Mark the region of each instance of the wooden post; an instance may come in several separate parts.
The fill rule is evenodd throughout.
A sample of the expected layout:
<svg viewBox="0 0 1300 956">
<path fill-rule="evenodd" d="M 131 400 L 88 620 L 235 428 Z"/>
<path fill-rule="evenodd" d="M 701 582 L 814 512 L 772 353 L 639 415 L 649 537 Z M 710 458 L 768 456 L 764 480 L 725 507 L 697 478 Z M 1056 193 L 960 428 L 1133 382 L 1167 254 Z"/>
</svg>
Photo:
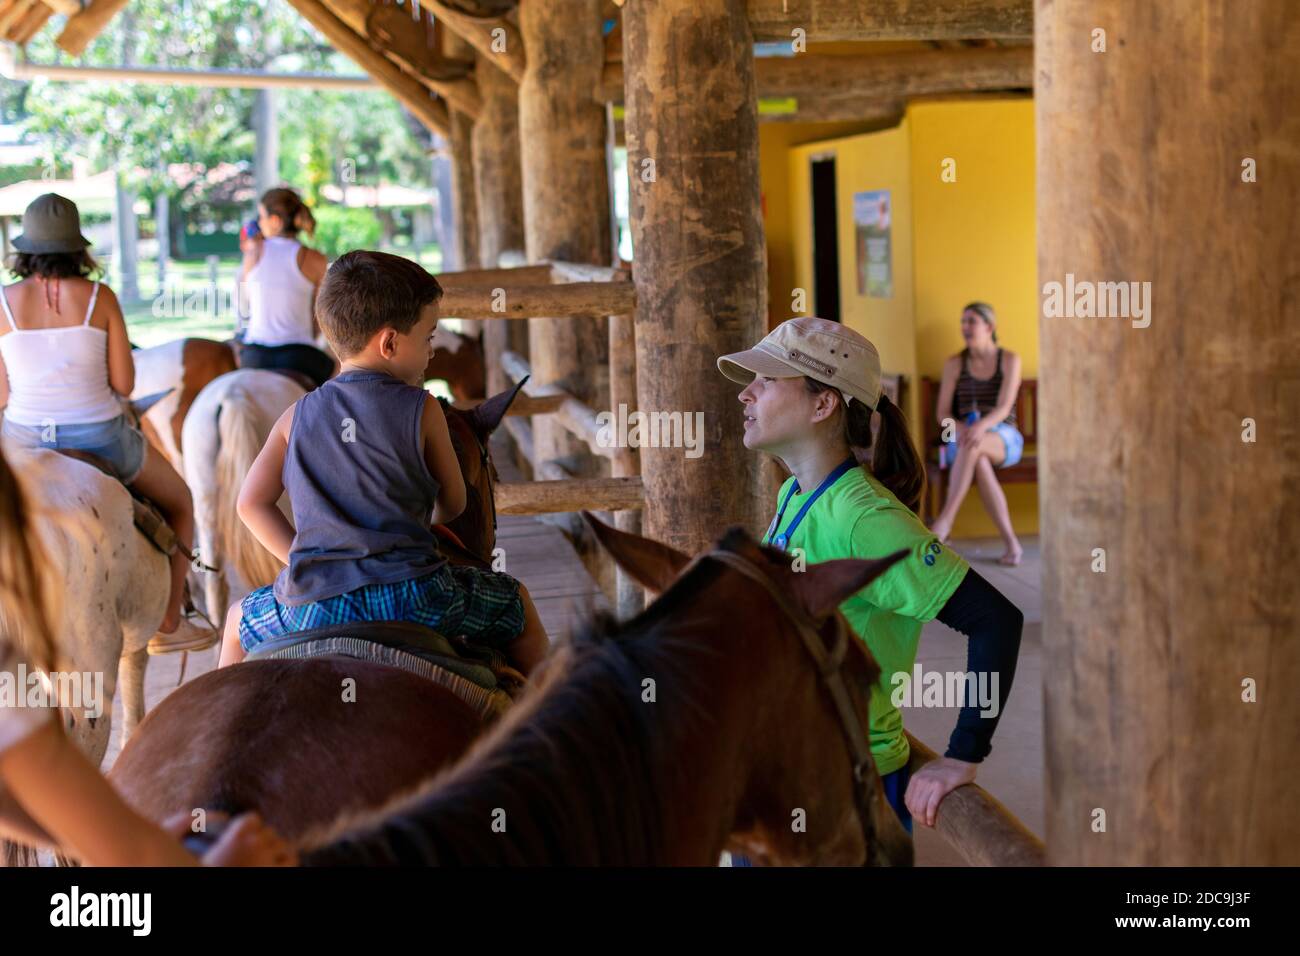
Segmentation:
<svg viewBox="0 0 1300 956">
<path fill-rule="evenodd" d="M 760 530 L 755 488 L 760 456 L 743 448 L 738 388 L 715 370 L 718 355 L 754 346 L 766 331 L 766 260 L 759 186 L 757 120 L 752 44 L 744 0 L 661 0 L 626 4 L 623 10 L 626 119 L 637 296 L 636 337 L 638 408 L 644 412 L 704 412 L 704 454 L 688 459 L 683 448 L 641 448 L 640 461 L 646 492 L 644 534 L 693 554 L 731 524 L 741 524 L 756 533 Z"/>
<path fill-rule="evenodd" d="M 480 266 L 478 251 L 479 231 L 477 204 L 477 191 L 472 159 L 472 143 L 475 118 L 453 106 L 450 110 L 450 131 L 449 138 L 453 203 L 453 229 L 455 237 L 456 268 L 460 270 L 476 269 Z M 453 60 L 474 60 L 474 50 L 460 35 L 440 28 L 442 55 Z M 493 268 L 495 262 L 481 264 Z"/>
<path fill-rule="evenodd" d="M 453 204 L 453 225 L 456 268 L 460 270 L 479 268 L 478 241 L 479 231 L 475 182 L 471 151 L 474 122 L 468 115 L 454 109 L 450 113 L 451 130 L 449 139 Z"/>
<path fill-rule="evenodd" d="M 526 249 L 530 262 L 553 258 L 580 263 L 609 264 L 611 245 L 605 151 L 605 112 L 595 98 L 603 65 L 599 0 L 551 0 L 521 4 L 520 26 L 528 62 L 519 93 L 519 109 Z M 556 384 L 590 406 L 603 404 L 607 395 L 605 378 L 606 340 L 602 323 L 586 318 L 536 318 L 529 322 L 530 358 L 537 384 Z M 579 477 L 601 473 L 583 445 L 546 417 L 532 421 L 536 460 L 558 460 Z"/>
<path fill-rule="evenodd" d="M 518 85 L 480 54 L 475 69 L 483 106 L 473 129 L 472 158 L 479 226 L 478 257 L 483 268 L 496 268 L 502 251 L 524 249 L 525 243 L 520 155 L 518 97 Z M 508 350 L 528 357 L 528 328 L 526 323 L 484 322 L 483 341 L 489 395 L 497 394 L 509 385 L 500 366 L 500 355 Z"/>
<path fill-rule="evenodd" d="M 1039 284 L 1043 295 L 1040 451 L 1048 860 L 1061 865 L 1224 866 L 1300 864 L 1300 816 L 1295 812 L 1300 744 L 1300 609 L 1290 560 L 1300 536 L 1296 410 L 1300 408 L 1300 328 L 1295 321 L 1295 211 L 1300 205 L 1300 60 L 1300 8 L 1290 0 L 1258 0 L 1249 4 L 1134 5 L 1124 0 L 1039 0 L 1035 18 Z M 1078 317 L 1090 292 L 1118 317 Z M 1101 282 L 1125 283 L 1126 300 Z"/>
</svg>

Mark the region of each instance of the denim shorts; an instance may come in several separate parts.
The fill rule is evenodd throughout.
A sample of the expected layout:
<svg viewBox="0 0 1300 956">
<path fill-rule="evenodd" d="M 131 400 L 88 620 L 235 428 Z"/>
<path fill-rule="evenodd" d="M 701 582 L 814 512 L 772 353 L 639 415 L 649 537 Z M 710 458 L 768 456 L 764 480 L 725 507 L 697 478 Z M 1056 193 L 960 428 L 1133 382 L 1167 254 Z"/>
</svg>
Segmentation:
<svg viewBox="0 0 1300 956">
<path fill-rule="evenodd" d="M 997 468 L 1008 468 L 1020 463 L 1023 454 L 1024 442 L 1023 436 L 1016 427 L 1004 421 L 992 427 L 990 433 L 998 435 L 1003 441 L 1006 451 L 1005 459 Z M 957 445 L 955 440 L 944 444 L 940 449 L 940 467 L 949 468 L 955 461 L 957 454 Z"/>
<path fill-rule="evenodd" d="M 106 421 L 82 424 L 56 424 L 32 426 L 18 424 L 5 419 L 3 425 L 3 435 L 23 447 L 58 449 L 74 449 L 92 453 L 111 462 L 123 484 L 132 484 L 143 469 L 146 451 L 146 443 L 142 433 L 129 424 L 123 415 Z"/>
</svg>

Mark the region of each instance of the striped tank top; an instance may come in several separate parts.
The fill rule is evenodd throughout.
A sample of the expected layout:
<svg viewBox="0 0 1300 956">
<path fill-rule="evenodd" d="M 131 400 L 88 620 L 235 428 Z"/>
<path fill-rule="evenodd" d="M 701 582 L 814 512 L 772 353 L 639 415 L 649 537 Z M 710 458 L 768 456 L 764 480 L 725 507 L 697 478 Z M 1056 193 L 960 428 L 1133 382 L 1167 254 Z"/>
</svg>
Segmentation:
<svg viewBox="0 0 1300 956">
<path fill-rule="evenodd" d="M 955 419 L 961 420 L 972 411 L 978 411 L 981 417 L 992 411 L 997 405 L 1003 381 L 1002 360 L 1004 351 L 999 347 L 997 354 L 997 363 L 994 375 L 988 379 L 980 379 L 973 376 L 969 368 L 969 350 L 963 350 L 961 371 L 954 392 L 951 412 Z M 1017 425 L 1014 404 L 1005 421 L 1008 425 Z"/>
</svg>

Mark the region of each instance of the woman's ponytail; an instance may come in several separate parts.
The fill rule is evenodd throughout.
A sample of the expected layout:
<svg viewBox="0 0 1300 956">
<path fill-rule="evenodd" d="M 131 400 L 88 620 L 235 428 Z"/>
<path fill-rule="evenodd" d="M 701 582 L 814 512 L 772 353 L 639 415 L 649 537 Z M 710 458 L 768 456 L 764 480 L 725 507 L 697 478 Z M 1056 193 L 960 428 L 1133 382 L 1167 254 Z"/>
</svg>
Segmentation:
<svg viewBox="0 0 1300 956">
<path fill-rule="evenodd" d="M 291 237 L 304 230 L 308 235 L 312 235 L 316 226 L 316 222 L 312 213 L 296 191 L 288 188 L 279 187 L 267 191 L 261 198 L 260 202 L 268 215 L 278 216 L 283 224 L 284 234 Z"/>
<path fill-rule="evenodd" d="M 907 507 L 914 512 L 918 511 L 925 485 L 925 468 L 908 431 L 907 422 L 900 409 L 882 392 L 876 409 L 881 419 L 871 461 L 872 474 Z"/>
<path fill-rule="evenodd" d="M 316 221 L 313 214 L 305 203 L 302 203 L 294 216 L 293 223 L 296 230 L 304 232 L 309 236 L 313 236 L 316 225 Z"/>
<path fill-rule="evenodd" d="M 843 437 L 859 461 L 868 466 L 871 473 L 910 510 L 917 513 L 925 486 L 925 471 L 923 463 L 911 439 L 906 420 L 899 408 L 882 392 L 875 409 L 881 416 L 880 430 L 873 441 L 871 426 L 872 411 L 860 400 L 843 401 Z M 805 383 L 809 392 L 815 394 L 833 388 L 806 375 Z"/>
</svg>

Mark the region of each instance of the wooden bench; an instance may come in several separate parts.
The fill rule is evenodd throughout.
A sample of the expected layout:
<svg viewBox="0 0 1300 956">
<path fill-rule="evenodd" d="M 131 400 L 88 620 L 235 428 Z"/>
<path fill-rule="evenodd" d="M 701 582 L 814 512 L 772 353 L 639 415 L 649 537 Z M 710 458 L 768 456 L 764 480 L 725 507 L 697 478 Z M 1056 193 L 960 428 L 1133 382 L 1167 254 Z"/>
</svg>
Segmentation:
<svg viewBox="0 0 1300 956">
<path fill-rule="evenodd" d="M 937 517 L 947 496 L 949 469 L 939 469 L 938 458 L 939 446 L 943 444 L 941 437 L 941 427 L 935 419 L 935 408 L 940 382 L 924 376 L 921 380 L 921 405 L 919 410 L 924 426 L 924 440 L 922 454 L 926 464 L 927 488 L 922 504 L 922 518 L 927 524 Z M 995 470 L 1001 484 L 1036 483 L 1038 479 L 1036 444 L 1037 438 L 1037 422 L 1036 379 L 1023 379 L 1015 403 L 1017 425 L 1025 440 L 1024 452 L 1019 463 L 1009 468 Z"/>
</svg>

